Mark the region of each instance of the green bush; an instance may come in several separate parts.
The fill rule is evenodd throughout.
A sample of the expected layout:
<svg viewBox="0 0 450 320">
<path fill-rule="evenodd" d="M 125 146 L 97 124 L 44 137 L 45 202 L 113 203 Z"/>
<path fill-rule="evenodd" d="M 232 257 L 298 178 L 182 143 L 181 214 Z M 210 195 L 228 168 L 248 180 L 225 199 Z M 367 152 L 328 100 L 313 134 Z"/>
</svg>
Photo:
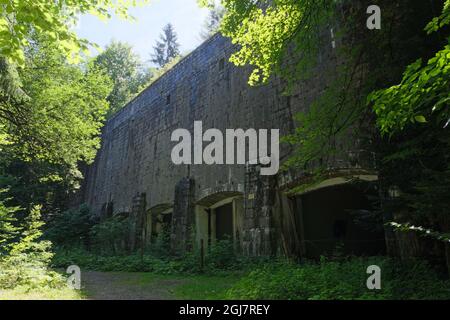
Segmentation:
<svg viewBox="0 0 450 320">
<path fill-rule="evenodd" d="M 225 269 L 230 268 L 238 263 L 237 257 L 235 253 L 234 247 L 232 241 L 228 239 L 219 241 L 211 245 L 206 255 L 206 259 L 205 260 L 208 266 L 212 268 L 221 269 Z"/>
<path fill-rule="evenodd" d="M 247 299 L 318 300 L 357 299 L 450 299 L 450 282 L 439 278 L 437 273 L 433 271 L 427 263 L 420 261 L 399 262 L 388 258 L 378 257 L 371 258 L 351 258 L 340 261 L 329 261 L 323 258 L 319 263 L 308 262 L 300 265 L 286 262 L 268 264 L 251 272 L 240 280 L 227 294 L 227 299 Z M 369 265 L 377 265 L 382 269 L 381 280 L 381 290 L 369 290 L 366 285 L 367 277 L 366 270 Z"/>
<path fill-rule="evenodd" d="M 82 205 L 78 208 L 74 208 L 57 215 L 50 221 L 49 226 L 45 233 L 45 237 L 55 243 L 57 247 L 70 250 L 80 248 L 97 253 L 114 255 L 125 251 L 130 228 L 130 222 L 128 218 L 121 216 L 115 216 L 102 221 L 92 215 L 92 213 L 87 205 Z"/>
<path fill-rule="evenodd" d="M 96 221 L 92 217 L 90 209 L 86 205 L 82 205 L 78 208 L 68 210 L 56 215 L 49 223 L 49 227 L 45 232 L 45 237 L 60 247 L 74 247 L 82 245 L 85 246 L 89 246 L 90 241 L 89 232 Z"/>
<path fill-rule="evenodd" d="M 53 256 L 51 249 L 52 242 L 41 240 L 42 235 L 41 228 L 44 224 L 41 221 L 40 207 L 34 207 L 25 221 L 24 226 L 20 229 L 21 233 L 15 240 L 6 246 L 7 250 L 0 255 L 0 289 L 6 289 L 25 288 L 29 290 L 47 288 L 60 288 L 65 286 L 65 282 L 62 276 L 48 268 L 49 263 Z"/>
<path fill-rule="evenodd" d="M 154 255 L 147 253 L 142 256 L 138 253 L 127 255 L 123 254 L 109 255 L 100 255 L 96 253 L 89 252 L 81 248 L 74 248 L 69 250 L 60 248 L 56 253 L 52 261 L 53 268 L 66 268 L 71 265 L 76 265 L 87 270 L 104 271 L 137 272 L 152 272 L 160 274 L 196 274 L 200 273 L 213 274 L 225 273 L 237 270 L 241 271 L 250 269 L 260 264 L 259 260 L 255 261 L 251 259 L 237 258 L 226 263 L 220 258 L 214 259 L 211 257 L 205 260 L 205 264 L 203 270 L 201 267 L 201 261 L 199 251 L 195 250 L 178 257 L 171 257 L 167 255 L 163 257 Z"/>
<path fill-rule="evenodd" d="M 112 254 L 114 255 L 118 253 L 126 251 L 126 240 L 129 234 L 129 219 L 125 217 L 118 216 L 114 216 L 100 223 L 93 226 L 90 231 L 90 236 L 92 240 L 93 244 L 93 250 L 102 253 Z"/>
<path fill-rule="evenodd" d="M 165 258 L 169 257 L 170 253 L 170 231 L 167 227 L 163 227 L 162 233 L 161 231 L 154 240 L 148 247 L 146 251 L 151 255 L 157 257 L 161 258 Z"/>
<path fill-rule="evenodd" d="M 55 268 L 65 268 L 71 265 L 77 265 L 83 269 L 107 272 L 113 271 L 124 272 L 153 272 L 161 274 L 171 274 L 187 272 L 186 266 L 188 263 L 184 260 L 171 260 L 158 258 L 148 255 L 140 256 L 139 254 L 125 255 L 115 255 L 103 256 L 85 251 L 81 249 L 73 249 L 68 251 L 58 250 L 52 262 L 52 266 Z"/>
<path fill-rule="evenodd" d="M 71 265 L 77 265 L 88 270 L 103 271 L 146 272 L 153 272 L 163 274 L 196 274 L 200 273 L 215 274 L 226 273 L 232 271 L 237 271 L 241 272 L 249 271 L 268 262 L 272 258 L 253 258 L 240 256 L 236 254 L 233 248 L 233 243 L 229 240 L 218 241 L 210 246 L 209 250 L 205 250 L 204 265 L 202 269 L 201 262 L 200 250 L 196 247 L 191 251 L 179 256 L 174 256 L 170 254 L 168 238 L 161 233 L 160 240 L 150 246 L 141 257 L 140 250 L 130 254 L 126 251 L 114 250 L 99 250 L 89 251 L 81 247 L 66 248 L 62 247 L 58 248 L 52 262 L 53 267 L 58 268 L 65 268 Z M 100 224 L 104 229 L 109 224 Z M 112 242 L 115 238 L 102 237 L 105 239 L 110 239 Z M 98 229 L 94 226 L 94 230 Z"/>
<path fill-rule="evenodd" d="M 15 218 L 15 214 L 21 209 L 18 207 L 13 207 L 7 206 L 5 202 L 11 199 L 6 199 L 0 199 L 0 259 L 4 255 L 8 253 L 10 246 L 11 241 L 17 236 L 19 229 L 16 225 L 18 220 Z M 7 192 L 7 190 L 0 189 L 0 196 Z"/>
</svg>

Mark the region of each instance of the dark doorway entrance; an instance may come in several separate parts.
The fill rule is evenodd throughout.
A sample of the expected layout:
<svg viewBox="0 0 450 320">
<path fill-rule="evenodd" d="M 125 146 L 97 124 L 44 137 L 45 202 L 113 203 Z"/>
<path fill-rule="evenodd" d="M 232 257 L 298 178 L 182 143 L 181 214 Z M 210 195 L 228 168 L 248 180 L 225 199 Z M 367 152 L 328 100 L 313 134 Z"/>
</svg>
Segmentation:
<svg viewBox="0 0 450 320">
<path fill-rule="evenodd" d="M 233 214 L 232 202 L 223 206 L 219 207 L 215 209 L 216 221 L 216 239 L 219 240 L 232 239 L 233 231 L 233 217 L 232 212 Z"/>
<path fill-rule="evenodd" d="M 164 227 L 170 227 L 172 222 L 172 213 L 165 213 L 167 214 L 163 214 L 162 223 Z"/>
<path fill-rule="evenodd" d="M 151 215 L 151 225 L 152 223 L 151 232 L 151 242 L 154 243 L 158 240 L 156 239 L 161 236 L 168 237 L 170 236 L 170 234 L 172 223 L 172 213 L 165 213 L 161 214 L 155 214 Z"/>
<path fill-rule="evenodd" d="M 330 254 L 339 246 L 343 253 L 361 255 L 374 255 L 383 252 L 384 248 L 384 235 L 381 226 L 372 225 L 368 228 L 358 222 L 354 212 L 370 210 L 370 204 L 365 194 L 357 188 L 351 185 L 340 185 L 338 186 L 330 187 L 311 192 L 296 198 L 296 217 L 302 216 L 306 254 L 311 257 L 318 257 L 324 254 Z"/>
</svg>

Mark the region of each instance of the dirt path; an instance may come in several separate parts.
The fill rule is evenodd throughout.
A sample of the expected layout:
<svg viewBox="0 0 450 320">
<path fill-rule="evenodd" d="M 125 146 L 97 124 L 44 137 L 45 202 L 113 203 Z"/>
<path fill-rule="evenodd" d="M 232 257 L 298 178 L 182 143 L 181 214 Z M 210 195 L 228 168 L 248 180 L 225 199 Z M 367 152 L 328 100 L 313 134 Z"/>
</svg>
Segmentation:
<svg viewBox="0 0 450 320">
<path fill-rule="evenodd" d="M 169 300 L 176 299 L 173 291 L 176 286 L 184 283 L 183 279 L 172 279 L 158 278 L 147 274 L 137 273 L 126 273 L 82 272 L 82 281 L 83 291 L 86 295 L 86 299 L 93 300 Z"/>
</svg>

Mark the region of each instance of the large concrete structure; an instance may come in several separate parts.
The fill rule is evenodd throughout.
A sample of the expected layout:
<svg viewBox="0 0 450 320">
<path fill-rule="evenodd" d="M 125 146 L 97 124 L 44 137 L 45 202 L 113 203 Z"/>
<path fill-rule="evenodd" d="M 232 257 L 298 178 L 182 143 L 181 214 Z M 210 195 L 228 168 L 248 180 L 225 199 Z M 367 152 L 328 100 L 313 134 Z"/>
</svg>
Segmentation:
<svg viewBox="0 0 450 320">
<path fill-rule="evenodd" d="M 185 58 L 137 97 L 107 123 L 103 132 L 103 142 L 94 165 L 88 169 L 84 191 L 84 200 L 96 214 L 104 216 L 119 214 L 129 215 L 133 224 L 129 241 L 131 248 L 151 242 L 153 238 L 164 230 L 169 230 L 173 251 L 183 251 L 203 241 L 207 246 L 219 239 L 230 237 L 234 242 L 236 249 L 248 255 L 269 255 L 279 253 L 314 256 L 333 249 L 338 241 L 342 241 L 348 250 L 356 253 L 378 249 L 383 236 L 364 231 L 352 221 L 348 209 L 364 209 L 368 206 L 366 196 L 348 181 L 352 178 L 363 180 L 376 180 L 376 174 L 358 158 L 358 154 L 343 147 L 341 155 L 336 156 L 329 168 L 329 179 L 299 195 L 289 196 L 285 191 L 306 181 L 309 168 L 302 172 L 284 172 L 274 176 L 260 176 L 258 166 L 232 165 L 173 165 L 170 152 L 176 143 L 170 141 L 174 129 L 183 128 L 193 131 L 194 121 L 202 121 L 204 129 L 215 128 L 224 131 L 229 128 L 280 129 L 281 136 L 291 132 L 295 126 L 293 115 L 308 108 L 324 89 L 335 71 L 338 63 L 331 44 L 320 52 L 318 66 L 313 77 L 300 83 L 290 95 L 283 95 L 283 83 L 278 78 L 261 87 L 250 87 L 247 83 L 250 69 L 236 67 L 227 62 L 235 47 L 228 40 L 216 34 Z M 291 150 L 286 146 L 281 147 L 281 159 L 285 160 Z"/>
</svg>

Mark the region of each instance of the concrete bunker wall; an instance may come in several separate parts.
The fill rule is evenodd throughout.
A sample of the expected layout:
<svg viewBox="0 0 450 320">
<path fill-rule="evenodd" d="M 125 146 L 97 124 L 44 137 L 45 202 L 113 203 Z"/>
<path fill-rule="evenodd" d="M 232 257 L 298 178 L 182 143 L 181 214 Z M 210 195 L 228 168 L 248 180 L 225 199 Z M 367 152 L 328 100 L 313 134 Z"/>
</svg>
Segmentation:
<svg viewBox="0 0 450 320">
<path fill-rule="evenodd" d="M 233 239 L 238 249 L 249 255 L 266 255 L 275 253 L 280 245 L 275 206 L 277 200 L 275 195 L 283 177 L 261 177 L 255 168 L 242 165 L 174 165 L 171 160 L 171 152 L 174 145 L 171 141 L 171 134 L 175 129 L 184 128 L 193 133 L 194 121 L 203 121 L 203 129 L 216 128 L 224 132 L 229 128 L 280 129 L 280 134 L 285 135 L 294 129 L 293 115 L 300 111 L 305 111 L 325 88 L 336 69 L 337 63 L 331 44 L 320 52 L 315 74 L 311 79 L 300 82 L 289 96 L 283 94 L 284 88 L 280 79 L 273 79 L 269 84 L 252 88 L 248 84 L 249 68 L 236 68 L 226 61 L 235 49 L 229 40 L 217 35 L 204 43 L 139 95 L 109 121 L 103 129 L 102 144 L 94 164 L 88 169 L 84 190 L 84 200 L 98 215 L 106 205 L 113 214 L 127 212 L 136 218 L 136 228 L 146 228 L 145 232 L 136 230 L 131 241 L 137 245 L 143 240 L 148 241 L 148 234 L 152 224 L 148 220 L 148 209 L 173 204 L 171 234 L 172 250 L 182 251 L 191 247 L 189 239 L 193 225 L 197 230 L 196 241 L 202 239 L 212 242 L 217 228 L 212 228 L 205 210 L 216 209 L 217 203 L 224 200 L 233 205 Z M 285 158 L 290 150 L 282 145 L 281 158 Z M 228 192 L 230 197 L 220 198 Z"/>
<path fill-rule="evenodd" d="M 85 200 L 96 212 L 100 212 L 102 204 L 114 202 L 114 212 L 129 212 L 131 208 L 131 198 L 137 193 L 146 193 L 148 206 L 155 206 L 162 203 L 173 203 L 174 187 L 181 178 L 188 176 L 195 177 L 198 196 L 205 190 L 224 184 L 237 185 L 245 183 L 245 167 L 240 165 L 228 166 L 217 165 L 181 166 L 174 165 L 171 160 L 171 150 L 175 144 L 170 141 L 173 130 L 184 127 L 192 132 L 194 121 L 203 121 L 203 129 L 216 128 L 224 131 L 228 128 L 281 129 L 281 136 L 291 131 L 294 126 L 292 114 L 305 109 L 319 94 L 327 78 L 325 74 L 317 73 L 317 78 L 298 86 L 299 93 L 288 97 L 282 94 L 283 88 L 279 80 L 275 80 L 266 85 L 258 87 L 248 87 L 249 68 L 238 68 L 226 62 L 220 70 L 221 60 L 227 61 L 234 48 L 228 39 L 216 35 L 190 54 L 137 97 L 107 123 L 103 130 L 102 145 L 94 165 L 90 167 L 86 179 Z M 170 104 L 166 99 L 170 94 Z M 331 59 L 328 63 L 334 63 Z"/>
</svg>

